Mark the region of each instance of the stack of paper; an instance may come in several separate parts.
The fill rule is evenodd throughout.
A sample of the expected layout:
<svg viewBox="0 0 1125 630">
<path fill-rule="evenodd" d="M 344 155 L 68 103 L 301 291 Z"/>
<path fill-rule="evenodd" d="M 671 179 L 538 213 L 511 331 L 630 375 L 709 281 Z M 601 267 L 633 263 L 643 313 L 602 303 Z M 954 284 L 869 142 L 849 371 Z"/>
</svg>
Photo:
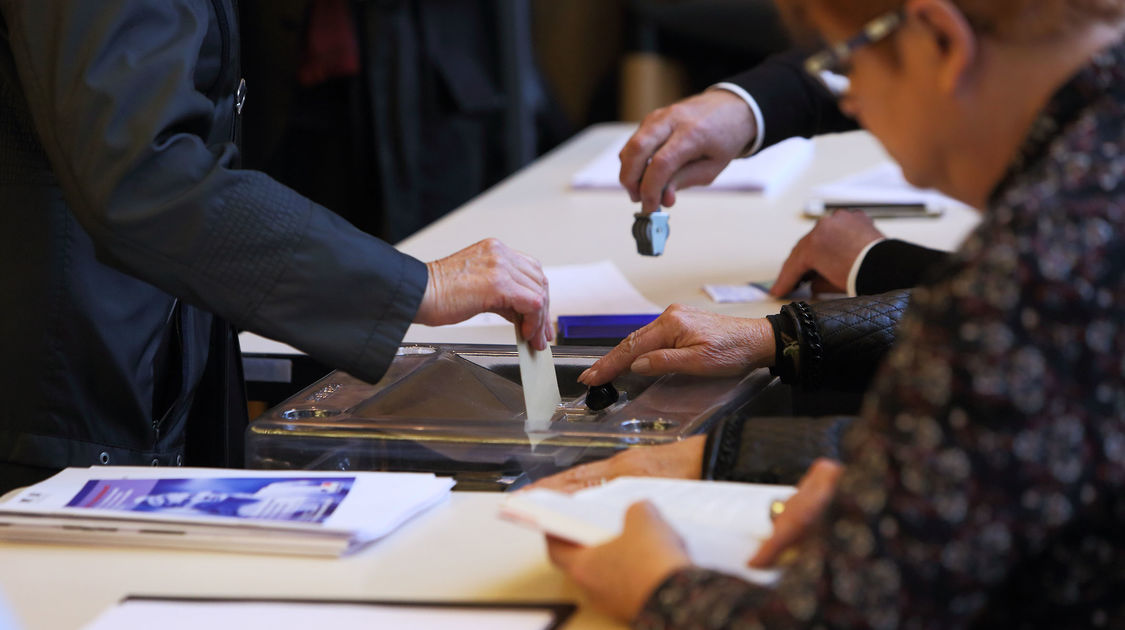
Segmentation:
<svg viewBox="0 0 1125 630">
<path fill-rule="evenodd" d="M 885 162 L 869 169 L 817 187 L 813 191 L 813 196 L 826 202 L 847 203 L 856 203 L 931 204 L 943 207 L 949 207 L 962 204 L 932 189 L 921 189 L 913 186 L 907 182 L 899 166 L 891 162 Z"/>
<path fill-rule="evenodd" d="M 416 630 L 552 630 L 560 627 L 574 613 L 572 604 L 418 602 L 374 602 L 327 600 L 319 601 L 291 601 L 212 599 L 164 599 L 141 597 L 131 597 L 104 613 L 84 630 L 149 630 L 157 626 L 163 630 L 244 630 L 248 628 L 268 628 L 272 630 L 303 630 L 318 627 L 340 630 L 347 629 L 410 628 Z"/>
<path fill-rule="evenodd" d="M 716 178 L 710 185 L 701 190 L 760 192 L 766 194 L 773 194 L 781 190 L 803 170 L 813 157 L 813 143 L 803 138 L 792 138 L 766 149 L 749 158 L 733 160 Z M 625 134 L 572 177 L 572 186 L 577 189 L 622 189 L 619 179 L 620 169 L 619 154 L 631 134 Z"/>
<path fill-rule="evenodd" d="M 352 472 L 271 471 L 178 468 L 91 467 L 67 469 L 45 481 L 10 495 L 0 506 L 0 540 L 161 547 L 304 555 L 339 556 L 387 535 L 414 516 L 446 498 L 454 482 L 431 474 Z"/>
<path fill-rule="evenodd" d="M 684 542 L 689 555 L 696 565 L 735 575 L 759 584 L 771 584 L 777 577 L 777 571 L 749 569 L 746 565 L 762 541 L 771 534 L 770 506 L 773 501 L 788 499 L 796 490 L 791 486 L 769 485 L 671 479 L 621 477 L 602 485 L 585 489 L 569 495 L 549 490 L 533 490 L 517 493 L 508 499 L 501 508 L 501 516 L 569 541 L 588 546 L 607 542 L 622 533 L 625 513 L 631 504 L 644 500 L 651 501 Z"/>
</svg>

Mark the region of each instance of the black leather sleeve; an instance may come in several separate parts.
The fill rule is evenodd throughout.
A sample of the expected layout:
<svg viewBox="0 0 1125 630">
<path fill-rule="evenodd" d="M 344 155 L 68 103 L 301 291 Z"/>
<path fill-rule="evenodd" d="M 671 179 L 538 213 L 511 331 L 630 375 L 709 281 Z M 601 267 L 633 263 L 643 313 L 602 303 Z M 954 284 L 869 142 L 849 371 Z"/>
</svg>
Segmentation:
<svg viewBox="0 0 1125 630">
<path fill-rule="evenodd" d="M 839 449 L 845 432 L 856 421 L 853 416 L 815 418 L 795 417 L 757 417 L 728 419 L 712 430 L 705 448 L 703 478 L 744 482 L 795 484 L 817 458 L 840 459 Z"/>
<path fill-rule="evenodd" d="M 841 112 L 836 99 L 821 83 L 804 71 L 803 62 L 812 51 L 805 49 L 794 49 L 770 57 L 755 68 L 726 80 L 745 89 L 756 101 L 762 113 L 764 124 L 763 147 L 767 147 L 794 136 L 810 137 L 821 134 L 854 130 L 858 128 L 856 121 Z"/>
<path fill-rule="evenodd" d="M 920 284 L 928 270 L 947 260 L 951 254 L 947 252 L 928 248 L 901 240 L 889 239 L 877 244 L 868 251 L 861 264 L 856 280 L 856 291 L 858 295 L 871 295 L 901 289 L 906 289 Z"/>
<path fill-rule="evenodd" d="M 799 302 L 784 306 L 781 313 L 767 318 L 774 327 L 777 350 L 774 367 L 770 370 L 786 383 L 806 390 L 827 389 L 858 392 L 866 389 L 877 367 L 894 342 L 897 326 L 909 302 L 910 293 L 907 289 L 870 296 L 826 301 L 811 305 Z"/>
</svg>

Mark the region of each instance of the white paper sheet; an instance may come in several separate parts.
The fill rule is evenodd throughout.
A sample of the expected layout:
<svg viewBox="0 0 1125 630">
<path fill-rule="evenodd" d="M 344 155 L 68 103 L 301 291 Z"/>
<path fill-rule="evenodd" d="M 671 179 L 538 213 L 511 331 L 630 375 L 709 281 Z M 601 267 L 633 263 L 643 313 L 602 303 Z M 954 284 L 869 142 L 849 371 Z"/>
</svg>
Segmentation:
<svg viewBox="0 0 1125 630">
<path fill-rule="evenodd" d="M 807 166 L 813 155 L 813 146 L 811 141 L 801 138 L 793 138 L 772 146 L 749 158 L 733 160 L 716 178 L 709 186 L 698 188 L 700 190 L 760 192 L 768 195 L 777 193 L 787 185 Z M 571 184 L 575 189 L 622 189 L 619 179 L 620 167 L 619 153 L 632 133 L 626 133 L 592 161 L 573 176 Z"/>
<path fill-rule="evenodd" d="M 552 626 L 555 616 L 551 611 L 543 609 L 463 608 L 448 608 L 433 606 L 397 606 L 338 603 L 247 602 L 225 602 L 158 600 L 126 600 L 103 614 L 83 630 L 197 630 L 204 627 L 210 630 L 244 630 L 252 628 L 268 628 L 272 630 L 307 630 L 315 628 L 328 628 L 342 630 L 371 630 L 383 628 L 409 628 L 413 630 L 544 630 Z"/>
<path fill-rule="evenodd" d="M 544 272 L 548 280 L 550 292 L 550 308 L 552 319 L 562 315 L 645 314 L 659 314 L 663 309 L 649 301 L 634 287 L 612 261 L 606 260 L 592 263 L 546 267 Z M 453 326 L 512 326 L 504 318 L 492 313 L 485 313 Z"/>
<path fill-rule="evenodd" d="M 516 330 L 516 342 L 523 393 L 527 417 L 526 428 L 529 434 L 546 431 L 550 425 L 550 420 L 561 401 L 556 372 L 551 349 L 549 345 L 543 350 L 534 350 L 527 341 L 520 338 L 518 324 Z"/>
<path fill-rule="evenodd" d="M 705 292 L 715 303 L 743 303 L 765 301 L 773 299 L 767 291 L 755 285 L 747 283 L 740 285 L 712 284 L 705 284 L 703 288 Z"/>
<path fill-rule="evenodd" d="M 501 509 L 501 516 L 584 545 L 601 544 L 619 535 L 623 527 L 625 513 L 630 505 L 641 500 L 650 500 L 686 544 L 690 558 L 698 565 L 736 575 L 755 583 L 769 584 L 776 580 L 777 572 L 752 569 L 745 566 L 760 544 L 773 531 L 768 509 L 773 501 L 786 499 L 796 491 L 793 486 L 782 486 L 670 479 L 622 477 L 569 495 L 548 490 L 534 490 L 518 493 L 508 498 Z"/>
<path fill-rule="evenodd" d="M 899 166 L 891 162 L 885 162 L 874 167 L 813 189 L 812 197 L 828 202 L 855 203 L 896 203 L 900 204 L 931 203 L 947 208 L 964 205 L 932 189 L 920 189 L 913 186 L 906 181 Z"/>
</svg>

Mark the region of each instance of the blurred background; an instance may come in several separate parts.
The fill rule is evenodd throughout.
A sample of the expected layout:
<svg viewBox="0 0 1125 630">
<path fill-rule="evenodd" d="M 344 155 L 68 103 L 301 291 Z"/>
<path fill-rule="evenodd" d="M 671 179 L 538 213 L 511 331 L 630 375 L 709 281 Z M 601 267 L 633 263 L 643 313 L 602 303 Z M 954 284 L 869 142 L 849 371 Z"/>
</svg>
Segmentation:
<svg viewBox="0 0 1125 630">
<path fill-rule="evenodd" d="M 788 45 L 771 0 L 246 0 L 242 1 L 243 67 L 249 94 L 243 120 L 244 166 L 264 171 L 373 234 L 394 243 L 414 233 L 591 124 L 611 120 L 640 120 L 645 114 L 749 68 Z"/>
</svg>

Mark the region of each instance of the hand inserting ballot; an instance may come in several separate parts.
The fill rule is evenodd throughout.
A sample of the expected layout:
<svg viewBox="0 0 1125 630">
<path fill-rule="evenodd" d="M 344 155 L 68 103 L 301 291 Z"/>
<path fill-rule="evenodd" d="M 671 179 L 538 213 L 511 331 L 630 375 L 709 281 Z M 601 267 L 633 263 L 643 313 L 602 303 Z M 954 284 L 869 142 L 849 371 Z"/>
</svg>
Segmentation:
<svg viewBox="0 0 1125 630">
<path fill-rule="evenodd" d="M 496 313 L 519 325 L 521 337 L 537 350 L 544 350 L 554 335 L 549 316 L 549 299 L 547 279 L 538 261 L 506 246 L 497 239 L 485 239 L 448 257 L 428 263 L 429 279 L 422 302 L 415 317 L 415 322 L 433 326 L 457 323 L 484 311 Z"/>
</svg>

